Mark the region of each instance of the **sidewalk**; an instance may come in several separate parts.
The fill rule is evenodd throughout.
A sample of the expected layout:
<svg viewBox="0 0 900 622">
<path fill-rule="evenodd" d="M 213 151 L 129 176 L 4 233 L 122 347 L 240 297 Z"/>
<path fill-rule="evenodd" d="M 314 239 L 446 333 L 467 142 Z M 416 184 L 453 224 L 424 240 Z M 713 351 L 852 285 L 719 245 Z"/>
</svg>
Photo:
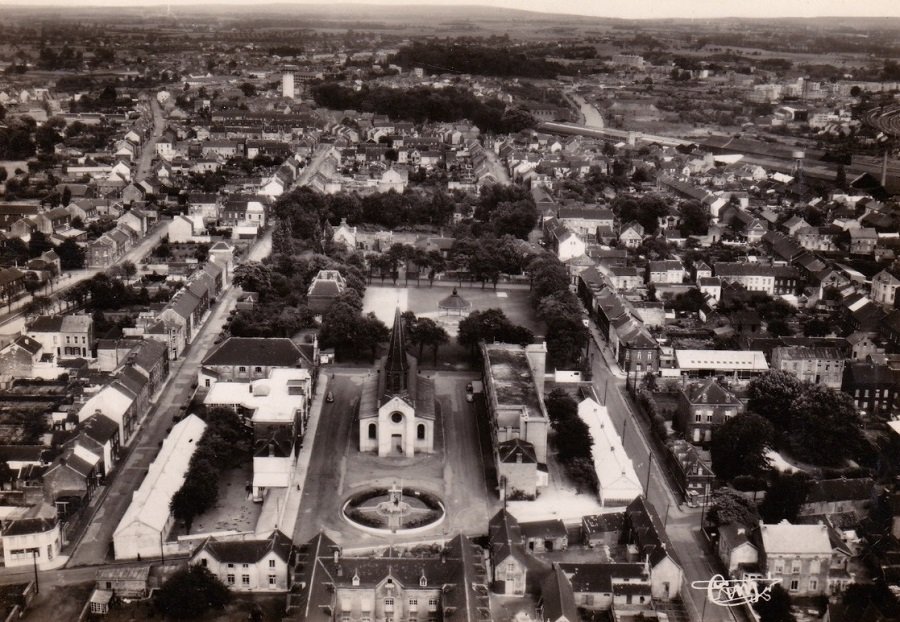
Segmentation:
<svg viewBox="0 0 900 622">
<path fill-rule="evenodd" d="M 612 352 L 592 321 L 590 321 L 589 330 L 596 347 L 603 357 L 606 364 L 611 374 L 621 379 L 626 379 L 626 374 L 621 369 L 616 361 Z"/>
<path fill-rule="evenodd" d="M 255 530 L 258 535 L 270 532 L 277 528 L 286 535 L 292 536 L 298 519 L 300 506 L 320 417 L 331 374 L 320 369 L 317 385 L 318 390 L 313 399 L 308 424 L 298 456 L 291 483 L 287 489 L 286 495 L 272 494 L 276 491 L 270 491 L 265 500 L 263 509 Z M 271 511 L 274 503 L 276 511 Z"/>
</svg>

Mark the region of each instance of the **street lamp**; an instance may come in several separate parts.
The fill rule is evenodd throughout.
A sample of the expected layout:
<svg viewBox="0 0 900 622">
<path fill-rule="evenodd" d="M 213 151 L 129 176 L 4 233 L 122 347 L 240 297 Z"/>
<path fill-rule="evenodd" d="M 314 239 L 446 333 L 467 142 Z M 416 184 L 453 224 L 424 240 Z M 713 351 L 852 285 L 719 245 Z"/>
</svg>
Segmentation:
<svg viewBox="0 0 900 622">
<path fill-rule="evenodd" d="M 39 580 L 37 559 L 39 551 L 37 547 L 32 549 L 33 563 L 34 574 L 35 586 L 35 594 L 39 594 Z"/>
</svg>

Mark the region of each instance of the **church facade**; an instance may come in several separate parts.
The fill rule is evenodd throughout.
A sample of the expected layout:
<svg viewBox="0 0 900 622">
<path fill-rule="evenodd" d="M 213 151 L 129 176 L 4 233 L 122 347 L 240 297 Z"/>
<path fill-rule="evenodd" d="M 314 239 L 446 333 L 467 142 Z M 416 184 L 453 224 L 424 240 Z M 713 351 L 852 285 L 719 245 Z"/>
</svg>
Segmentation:
<svg viewBox="0 0 900 622">
<path fill-rule="evenodd" d="M 434 404 L 434 380 L 418 373 L 416 358 L 407 353 L 403 322 L 399 309 L 397 309 L 387 356 L 382 365 L 364 380 L 359 413 L 359 451 L 376 453 L 380 457 L 412 457 L 417 454 L 434 452 L 435 409 Z"/>
</svg>

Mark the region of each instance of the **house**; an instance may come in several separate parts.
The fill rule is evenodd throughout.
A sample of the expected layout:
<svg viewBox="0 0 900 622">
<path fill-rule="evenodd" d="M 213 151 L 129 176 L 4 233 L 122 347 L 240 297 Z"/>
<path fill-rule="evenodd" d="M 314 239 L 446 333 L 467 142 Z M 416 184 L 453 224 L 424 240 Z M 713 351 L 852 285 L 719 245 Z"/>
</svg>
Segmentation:
<svg viewBox="0 0 900 622">
<path fill-rule="evenodd" d="M 716 275 L 724 281 L 738 283 L 748 290 L 753 291 L 763 291 L 770 295 L 794 294 L 797 290 L 801 283 L 797 270 L 792 267 L 733 262 L 716 262 L 713 267 Z"/>
<path fill-rule="evenodd" d="M 83 422 L 95 414 L 101 414 L 114 421 L 119 426 L 119 437 L 123 445 L 129 444 L 136 428 L 139 418 L 144 414 L 138 412 L 137 403 L 134 396 L 124 385 L 112 383 L 103 388 L 89 399 L 85 403 L 78 412 L 79 422 Z"/>
<path fill-rule="evenodd" d="M 0 350 L 0 374 L 8 377 L 29 378 L 33 377 L 34 368 L 41 360 L 43 353 L 43 347 L 40 343 L 26 335 L 21 335 Z"/>
<path fill-rule="evenodd" d="M 623 535 L 624 542 L 636 553 L 634 561 L 645 561 L 649 569 L 652 599 L 667 601 L 677 598 L 680 592 L 684 578 L 684 573 L 680 565 L 670 552 L 674 549 L 668 541 L 663 524 L 652 505 L 641 496 L 628 505 L 625 511 L 625 527 Z"/>
<path fill-rule="evenodd" d="M 90 315 L 82 314 L 71 314 L 73 315 L 55 316 L 41 315 L 34 319 L 25 329 L 25 334 L 36 341 L 41 343 L 44 353 L 52 354 L 59 358 L 93 358 L 92 352 L 93 344 L 93 320 Z"/>
<path fill-rule="evenodd" d="M 850 228 L 850 254 L 872 255 L 877 244 L 878 236 L 876 229 L 867 227 Z"/>
<path fill-rule="evenodd" d="M 614 512 L 601 514 L 583 516 L 581 524 L 582 536 L 582 543 L 586 546 L 593 548 L 609 545 L 616 545 L 620 541 L 624 527 L 625 516 L 623 512 Z"/>
<path fill-rule="evenodd" d="M 743 408 L 742 403 L 732 392 L 720 385 L 716 378 L 709 378 L 703 381 L 690 384 L 680 391 L 678 404 L 677 417 L 678 426 L 686 439 L 693 443 L 708 443 L 711 439 L 713 430 L 730 418 L 738 414 Z"/>
<path fill-rule="evenodd" d="M 102 414 L 94 414 L 81 423 L 75 442 L 100 458 L 97 468 L 98 475 L 101 479 L 106 478 L 113 469 L 118 460 L 120 449 L 119 427 L 116 422 Z"/>
<path fill-rule="evenodd" d="M 790 372 L 797 376 L 800 381 L 824 385 L 834 389 L 840 389 L 843 381 L 844 361 L 844 355 L 836 348 L 827 348 L 795 346 L 783 346 L 772 349 L 771 367 L 778 370 Z"/>
<path fill-rule="evenodd" d="M 670 467 L 670 471 L 687 501 L 691 503 L 706 502 L 713 489 L 715 476 L 710 465 L 701 458 L 696 447 L 684 439 L 675 439 L 668 443 L 668 453 L 667 457 Z"/>
<path fill-rule="evenodd" d="M 304 357 L 302 351 L 292 340 L 283 338 L 252 338 L 230 337 L 216 347 L 203 359 L 198 376 L 198 386 L 210 387 L 217 381 L 238 382 L 248 382 L 269 377 L 273 369 L 284 368 L 297 368 L 309 363 Z"/>
<path fill-rule="evenodd" d="M 545 239 L 549 248 L 556 254 L 559 260 L 564 262 L 568 260 L 585 254 L 587 246 L 583 239 L 556 218 L 552 218 L 544 223 L 544 231 Z"/>
<path fill-rule="evenodd" d="M 644 275 L 638 267 L 630 266 L 610 266 L 604 270 L 611 284 L 616 290 L 623 291 L 633 290 L 644 286 Z"/>
<path fill-rule="evenodd" d="M 885 417 L 900 413 L 900 372 L 884 364 L 877 364 L 869 362 L 851 362 L 846 365 L 841 390 L 852 397 L 857 408 L 875 416 L 881 415 Z"/>
<path fill-rule="evenodd" d="M 350 227 L 347 223 L 346 218 L 342 218 L 340 224 L 333 230 L 332 240 L 336 245 L 340 246 L 349 251 L 353 251 L 357 249 L 357 226 Z"/>
<path fill-rule="evenodd" d="M 575 601 L 578 607 L 592 612 L 616 609 L 615 616 L 626 620 L 627 613 L 635 613 L 634 609 L 648 609 L 652 603 L 650 579 L 647 564 L 641 560 L 633 562 L 592 563 L 594 562 L 562 563 L 557 564 L 569 580 Z"/>
<path fill-rule="evenodd" d="M 581 619 L 576 602 L 572 585 L 568 577 L 558 564 L 554 564 L 552 570 L 542 583 L 541 588 L 541 596 L 539 605 L 543 622 L 577 622 Z"/>
<path fill-rule="evenodd" d="M 642 244 L 644 236 L 644 227 L 638 223 L 634 222 L 628 224 L 623 227 L 619 234 L 619 241 L 624 247 L 632 249 L 637 248 Z"/>
<path fill-rule="evenodd" d="M 410 556 L 389 551 L 384 555 L 344 554 L 340 546 L 322 533 L 298 548 L 296 570 L 283 621 L 309 621 L 322 616 L 356 620 L 398 620 L 417 622 L 453 619 L 459 622 L 479 622 L 490 618 L 488 579 L 481 550 L 462 534 L 451 538 L 441 552 Z"/>
<path fill-rule="evenodd" d="M 560 206 L 557 211 L 557 219 L 571 230 L 585 239 L 593 238 L 598 228 L 612 229 L 614 225 L 614 213 L 609 208 L 596 208 L 584 206 Z"/>
<path fill-rule="evenodd" d="M 872 277 L 871 292 L 871 297 L 874 302 L 884 305 L 895 306 L 897 302 L 897 292 L 900 287 L 900 271 L 884 269 Z"/>
<path fill-rule="evenodd" d="M 520 523 L 520 531 L 524 545 L 527 551 L 535 553 L 565 550 L 568 546 L 568 533 L 565 525 L 560 519 L 546 520 Z"/>
<path fill-rule="evenodd" d="M 840 478 L 838 479 L 814 480 L 810 482 L 806 498 L 800 507 L 799 516 L 826 516 L 851 512 L 860 520 L 865 516 L 874 496 L 875 483 L 871 478 Z"/>
<path fill-rule="evenodd" d="M 100 457 L 86 449 L 83 445 L 68 445 L 43 474 L 44 499 L 54 505 L 58 516 L 62 519 L 66 519 L 75 514 L 89 503 L 99 482 L 99 475 L 97 467 L 100 461 Z"/>
<path fill-rule="evenodd" d="M 793 596 L 812 596 L 828 594 L 828 577 L 832 559 L 832 546 L 827 526 L 823 524 L 805 525 L 794 525 L 784 520 L 777 524 L 768 524 L 760 523 L 760 539 L 761 543 L 759 559 L 760 572 L 774 579 L 780 579 L 782 587 Z"/>
<path fill-rule="evenodd" d="M 29 568 L 33 566 L 43 569 L 48 569 L 56 566 L 62 545 L 59 521 L 55 518 L 23 518 L 10 521 L 5 525 L 0 533 L 0 540 L 2 540 L 4 565 L 8 568 L 22 567 Z"/>
<path fill-rule="evenodd" d="M 189 415 L 172 427 L 139 487 L 133 494 L 131 502 L 113 534 L 113 541 L 115 560 L 157 556 L 163 548 L 165 539 L 174 521 L 170 508 L 171 499 L 181 487 L 188 471 L 190 460 L 206 428 L 205 422 L 195 415 Z"/>
<path fill-rule="evenodd" d="M 744 573 L 756 570 L 759 559 L 759 551 L 746 527 L 740 524 L 731 523 L 719 526 L 719 539 L 716 549 L 717 554 L 726 570 L 729 577 L 736 579 L 742 579 Z"/>
<path fill-rule="evenodd" d="M 506 509 L 502 509 L 490 519 L 488 529 L 489 550 L 492 574 L 491 581 L 495 593 L 506 595 L 523 595 L 525 591 L 528 568 L 519 522 Z"/>
<path fill-rule="evenodd" d="M 151 567 L 148 565 L 135 567 L 111 567 L 98 570 L 96 580 L 95 591 L 105 591 L 118 597 L 127 599 L 131 598 L 138 599 L 146 597 L 149 590 L 149 579 Z"/>
<path fill-rule="evenodd" d="M 659 261 L 650 261 L 648 265 L 647 272 L 648 282 L 656 284 L 683 283 L 687 273 L 681 262 L 677 260 L 661 260 Z"/>
<path fill-rule="evenodd" d="M 492 445 L 499 481 L 505 481 L 509 494 L 519 490 L 527 496 L 535 496 L 537 489 L 548 484 L 546 467 L 547 453 L 547 436 L 549 424 L 543 400 L 546 363 L 546 344 L 532 344 L 525 346 L 497 343 L 481 343 L 481 350 L 484 363 L 483 378 L 488 413 L 492 426 Z"/>
<path fill-rule="evenodd" d="M 293 545 L 291 539 L 276 528 L 267 538 L 253 539 L 244 539 L 246 536 L 228 537 L 208 537 L 191 553 L 190 564 L 205 567 L 231 590 L 242 592 L 267 591 L 287 592 L 290 588 L 292 581 L 291 571 L 293 559 Z"/>
</svg>

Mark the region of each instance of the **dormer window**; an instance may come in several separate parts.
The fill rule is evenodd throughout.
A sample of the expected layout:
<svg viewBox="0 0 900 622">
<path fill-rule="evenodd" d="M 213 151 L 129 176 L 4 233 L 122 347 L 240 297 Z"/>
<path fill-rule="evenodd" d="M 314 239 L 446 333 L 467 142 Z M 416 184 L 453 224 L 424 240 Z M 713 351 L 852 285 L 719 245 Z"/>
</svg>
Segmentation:
<svg viewBox="0 0 900 622">
<path fill-rule="evenodd" d="M 355 571 L 354 575 L 351 580 L 352 586 L 354 587 L 358 587 L 360 583 L 360 579 L 357 572 Z"/>
<path fill-rule="evenodd" d="M 420 577 L 419 583 L 420 587 L 427 587 L 427 579 L 424 574 Z"/>
</svg>

